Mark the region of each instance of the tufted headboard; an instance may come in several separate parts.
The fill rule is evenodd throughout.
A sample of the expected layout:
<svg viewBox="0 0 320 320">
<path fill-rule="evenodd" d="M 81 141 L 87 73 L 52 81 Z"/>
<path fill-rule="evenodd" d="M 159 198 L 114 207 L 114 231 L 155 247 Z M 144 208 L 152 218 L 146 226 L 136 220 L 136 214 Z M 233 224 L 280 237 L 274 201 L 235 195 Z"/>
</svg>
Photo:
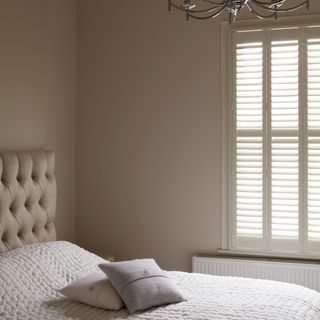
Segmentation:
<svg viewBox="0 0 320 320">
<path fill-rule="evenodd" d="M 33 151 L 31 152 L 0 152 L 0 253 L 28 244 L 55 240 L 56 236 L 54 224 L 54 220 L 56 208 L 56 182 L 54 174 L 55 157 L 53 151 Z"/>
</svg>

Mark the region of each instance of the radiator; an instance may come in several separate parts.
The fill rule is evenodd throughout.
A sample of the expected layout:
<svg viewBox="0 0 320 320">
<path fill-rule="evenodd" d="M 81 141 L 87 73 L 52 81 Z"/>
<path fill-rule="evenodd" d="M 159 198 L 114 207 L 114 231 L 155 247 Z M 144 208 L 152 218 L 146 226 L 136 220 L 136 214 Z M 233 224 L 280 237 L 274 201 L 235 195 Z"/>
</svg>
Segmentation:
<svg viewBox="0 0 320 320">
<path fill-rule="evenodd" d="M 309 263 L 281 261 L 257 260 L 242 258 L 208 257 L 194 256 L 192 259 L 192 272 L 224 276 L 233 276 L 273 280 L 298 284 L 315 290 L 320 291 L 320 262 Z"/>
</svg>

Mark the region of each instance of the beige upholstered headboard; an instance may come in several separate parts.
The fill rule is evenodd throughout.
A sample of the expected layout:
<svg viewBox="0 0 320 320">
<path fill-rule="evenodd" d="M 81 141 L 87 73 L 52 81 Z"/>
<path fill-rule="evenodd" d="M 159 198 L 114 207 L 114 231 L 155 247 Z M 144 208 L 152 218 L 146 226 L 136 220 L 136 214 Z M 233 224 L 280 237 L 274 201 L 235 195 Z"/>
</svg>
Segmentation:
<svg viewBox="0 0 320 320">
<path fill-rule="evenodd" d="M 55 157 L 53 151 L 35 151 L 31 152 L 0 152 L 0 252 L 4 252 L 28 244 L 55 240 L 56 236 L 54 224 L 54 220 L 56 208 L 56 182 L 54 174 Z"/>
</svg>

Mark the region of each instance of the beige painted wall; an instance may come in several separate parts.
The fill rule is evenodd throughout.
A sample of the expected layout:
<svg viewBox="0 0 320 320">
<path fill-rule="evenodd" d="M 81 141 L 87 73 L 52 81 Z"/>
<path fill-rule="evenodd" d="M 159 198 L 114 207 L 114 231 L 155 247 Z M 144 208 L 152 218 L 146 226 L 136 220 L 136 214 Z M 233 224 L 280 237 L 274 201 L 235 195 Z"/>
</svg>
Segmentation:
<svg viewBox="0 0 320 320">
<path fill-rule="evenodd" d="M 220 213 L 221 207 L 220 176 L 221 172 L 220 83 L 220 20 L 185 23 L 184 16 L 177 13 L 167 14 L 167 0 L 152 1 L 148 0 L 79 0 L 78 25 L 78 134 L 77 155 L 78 159 L 77 210 L 77 242 L 90 250 L 114 253 L 118 259 L 128 259 L 138 257 L 155 257 L 163 268 L 191 270 L 191 257 L 194 253 L 215 251 L 220 245 Z M 320 12 L 320 1 L 311 0 L 311 12 Z"/>
<path fill-rule="evenodd" d="M 59 187 L 58 192 L 57 217 L 56 224 L 59 239 L 75 240 L 75 123 L 76 47 L 76 0 L 0 0 L 0 150 L 52 149 L 56 151 L 56 174 Z"/>
<path fill-rule="evenodd" d="M 186 24 L 182 15 L 168 15 L 166 1 L 97 0 L 89 1 L 80 1 L 78 27 L 79 37 L 78 76 L 78 161 L 77 242 L 92 250 L 112 252 L 119 259 L 128 259 L 138 257 L 155 257 L 164 268 L 175 269 L 190 269 L 192 255 L 197 252 L 212 252 L 219 246 L 220 236 L 220 82 L 220 33 L 219 24 L 212 22 Z"/>
</svg>

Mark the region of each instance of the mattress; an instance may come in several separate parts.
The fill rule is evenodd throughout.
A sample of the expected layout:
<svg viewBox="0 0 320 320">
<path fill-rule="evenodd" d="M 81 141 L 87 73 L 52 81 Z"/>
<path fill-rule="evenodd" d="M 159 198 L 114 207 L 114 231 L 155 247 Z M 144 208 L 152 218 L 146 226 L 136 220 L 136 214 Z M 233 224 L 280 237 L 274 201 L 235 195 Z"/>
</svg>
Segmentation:
<svg viewBox="0 0 320 320">
<path fill-rule="evenodd" d="M 97 265 L 105 260 L 73 244 L 63 241 L 55 241 L 46 243 L 29 245 L 4 253 L 0 255 L 0 320 L 14 320 L 76 319 L 83 320 L 118 320 L 122 319 L 139 320 L 153 319 L 157 320 L 178 319 L 194 320 L 217 319 L 227 319 L 248 320 L 252 319 L 307 320 L 320 320 L 320 293 L 297 285 L 271 281 L 232 277 L 225 277 L 179 272 L 166 272 L 188 300 L 183 302 L 156 308 L 150 310 L 129 315 L 126 309 L 114 312 L 88 306 L 71 300 L 58 293 L 60 289 L 75 280 L 92 272 L 98 271 Z"/>
</svg>

